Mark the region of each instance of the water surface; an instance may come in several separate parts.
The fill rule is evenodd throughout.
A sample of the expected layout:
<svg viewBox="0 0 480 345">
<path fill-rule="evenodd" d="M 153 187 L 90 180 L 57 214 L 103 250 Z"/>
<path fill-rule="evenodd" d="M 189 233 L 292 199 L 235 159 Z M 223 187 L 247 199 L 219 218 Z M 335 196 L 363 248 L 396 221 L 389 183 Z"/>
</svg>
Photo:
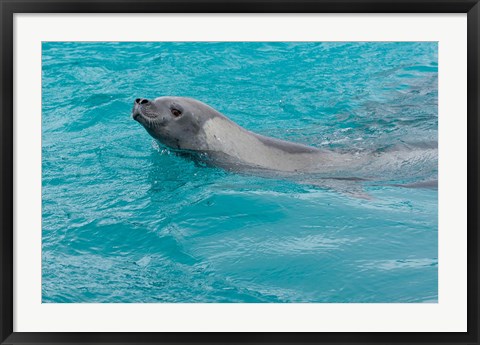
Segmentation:
<svg viewBox="0 0 480 345">
<path fill-rule="evenodd" d="M 345 42 L 315 43 L 277 43 L 43 42 L 42 53 L 42 302 L 436 302 L 438 298 L 438 227 L 437 190 L 402 188 L 386 184 L 370 184 L 365 187 L 372 200 L 357 199 L 334 190 L 288 181 L 235 174 L 193 163 L 159 146 L 130 115 L 134 98 L 170 95 L 194 97 L 218 109 L 240 125 L 258 133 L 326 149 L 355 151 L 400 148 L 436 147 L 438 122 L 437 115 L 438 56 L 436 43 L 353 43 Z M 413 182 L 437 178 L 437 155 L 421 156 L 388 176 L 394 182 Z"/>
</svg>

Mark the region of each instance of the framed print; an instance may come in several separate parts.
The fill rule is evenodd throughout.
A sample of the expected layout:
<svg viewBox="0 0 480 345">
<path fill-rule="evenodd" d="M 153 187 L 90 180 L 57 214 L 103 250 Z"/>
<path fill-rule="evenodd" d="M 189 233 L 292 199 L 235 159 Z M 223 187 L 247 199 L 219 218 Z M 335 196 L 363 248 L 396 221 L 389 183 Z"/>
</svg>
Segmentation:
<svg viewBox="0 0 480 345">
<path fill-rule="evenodd" d="M 52 1 L 2 1 L 1 186 L 1 344 L 44 343 L 313 343 L 322 344 L 421 343 L 478 344 L 478 83 L 478 1 L 313 1 L 309 2 L 95 1 Z"/>
</svg>

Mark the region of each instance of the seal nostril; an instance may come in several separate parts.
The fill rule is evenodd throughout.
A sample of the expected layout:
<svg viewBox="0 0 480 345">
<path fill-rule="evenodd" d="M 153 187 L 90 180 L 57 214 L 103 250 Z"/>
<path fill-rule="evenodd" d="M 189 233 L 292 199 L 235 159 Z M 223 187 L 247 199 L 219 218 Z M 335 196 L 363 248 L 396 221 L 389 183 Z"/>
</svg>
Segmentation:
<svg viewBox="0 0 480 345">
<path fill-rule="evenodd" d="M 146 99 L 142 99 L 140 102 L 140 104 L 145 104 L 150 102 Z"/>
<path fill-rule="evenodd" d="M 138 104 L 139 104 L 141 100 L 142 99 L 138 98 L 136 100 L 135 98 L 135 103 Z"/>
</svg>

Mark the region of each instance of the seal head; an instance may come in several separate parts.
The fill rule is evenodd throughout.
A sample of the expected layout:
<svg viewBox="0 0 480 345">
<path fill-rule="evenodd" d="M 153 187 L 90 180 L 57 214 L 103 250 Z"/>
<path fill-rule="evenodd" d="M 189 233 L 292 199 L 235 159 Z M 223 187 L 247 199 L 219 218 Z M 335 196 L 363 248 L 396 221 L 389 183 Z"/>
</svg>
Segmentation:
<svg viewBox="0 0 480 345">
<path fill-rule="evenodd" d="M 204 147 L 200 131 L 205 120 L 205 116 L 200 114 L 211 113 L 215 110 L 207 105 L 193 99 L 174 97 L 159 97 L 152 101 L 144 98 L 136 98 L 132 112 L 132 118 L 141 124 L 146 129 L 149 134 L 163 144 L 174 149 L 189 150 L 200 150 Z M 201 109 L 206 106 L 210 109 Z"/>
</svg>

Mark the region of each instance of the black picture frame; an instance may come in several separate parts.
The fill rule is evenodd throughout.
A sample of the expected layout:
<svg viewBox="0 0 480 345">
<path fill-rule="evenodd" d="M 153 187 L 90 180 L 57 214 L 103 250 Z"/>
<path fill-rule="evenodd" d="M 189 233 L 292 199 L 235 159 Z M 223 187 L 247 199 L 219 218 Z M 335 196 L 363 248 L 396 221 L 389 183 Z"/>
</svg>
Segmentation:
<svg viewBox="0 0 480 345">
<path fill-rule="evenodd" d="M 0 258 L 0 285 L 1 289 L 0 306 L 0 343 L 5 344 L 103 344 L 111 343 L 126 344 L 248 343 L 253 344 L 272 343 L 363 344 L 479 344 L 479 267 L 478 204 L 479 174 L 478 167 L 480 130 L 479 125 L 480 74 L 479 63 L 479 28 L 480 6 L 477 0 L 275 0 L 167 0 L 98 0 L 73 1 L 57 0 L 36 0 L 24 1 L 0 0 L 1 22 L 1 103 L 0 198 L 1 241 Z M 468 246 L 468 282 L 468 331 L 464 333 L 425 332 L 381 333 L 360 332 L 350 333 L 230 333 L 226 332 L 210 333 L 75 333 L 47 332 L 31 333 L 13 332 L 13 199 L 13 182 L 14 178 L 13 157 L 13 19 L 14 13 L 153 13 L 171 13 L 341 13 L 467 13 L 468 71 L 467 85 L 468 89 L 468 139 Z"/>
</svg>

